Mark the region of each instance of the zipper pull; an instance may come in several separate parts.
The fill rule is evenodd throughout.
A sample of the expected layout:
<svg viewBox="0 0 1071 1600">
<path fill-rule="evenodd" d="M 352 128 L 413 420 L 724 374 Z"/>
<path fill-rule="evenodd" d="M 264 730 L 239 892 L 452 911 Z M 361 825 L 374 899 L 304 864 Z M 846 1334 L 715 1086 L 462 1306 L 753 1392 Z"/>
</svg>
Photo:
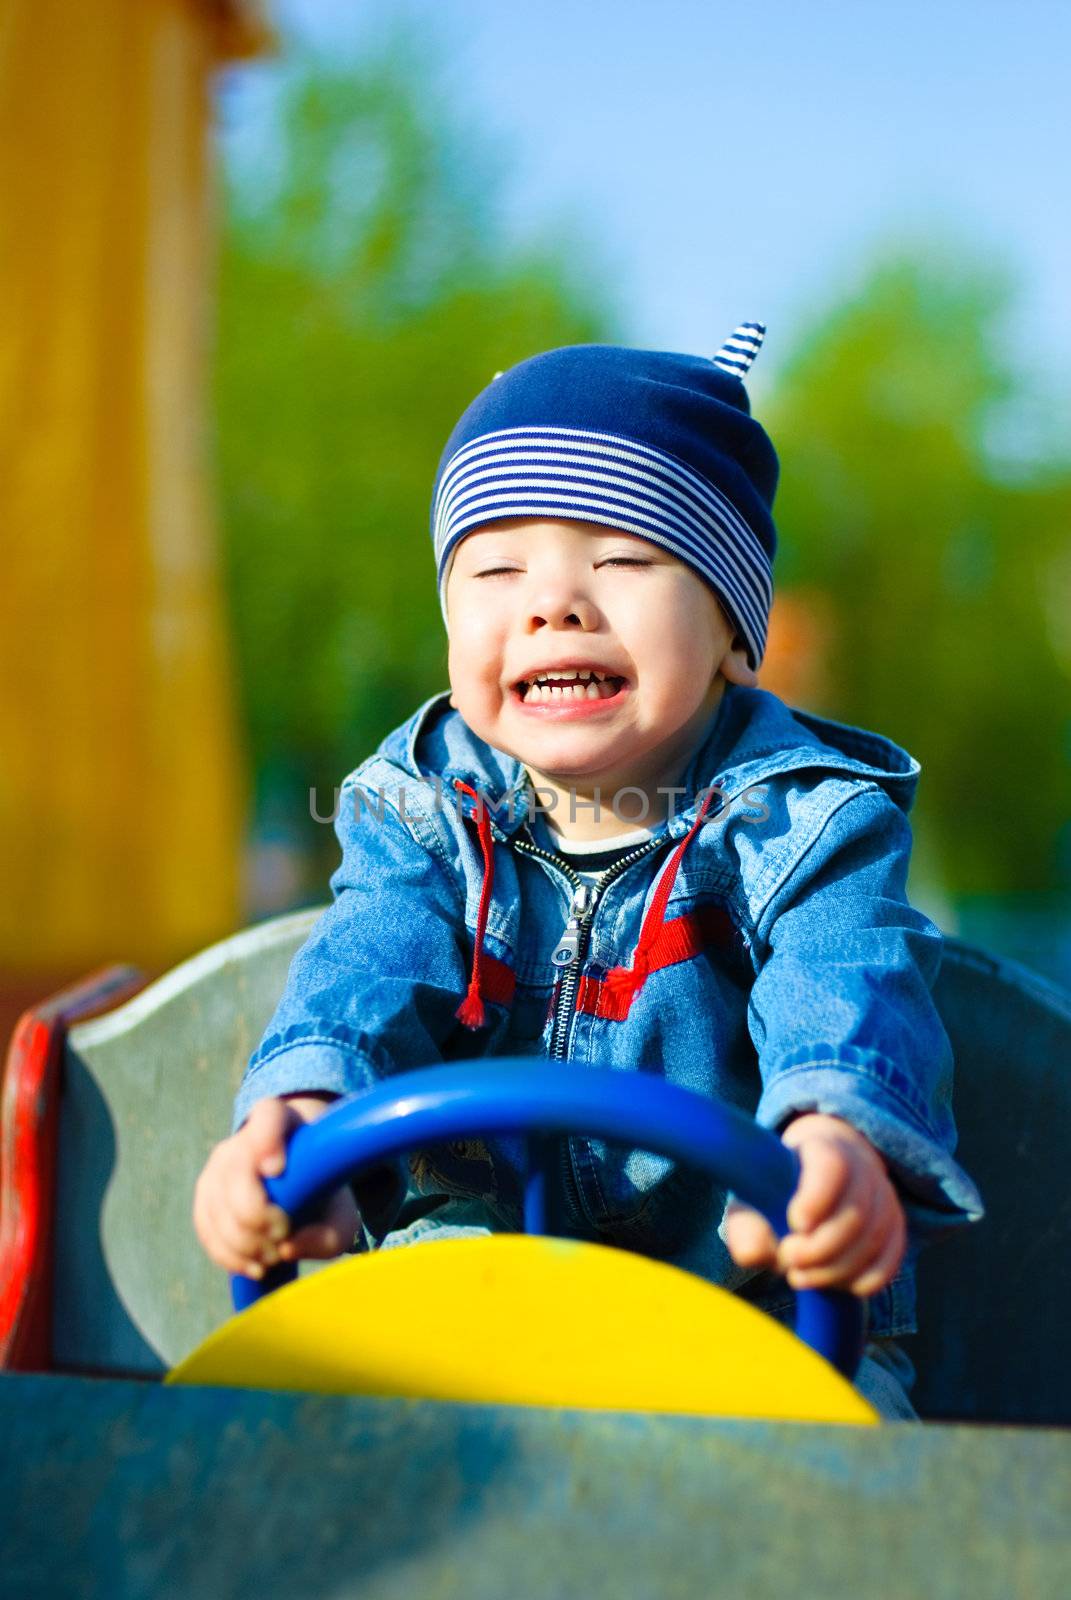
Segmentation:
<svg viewBox="0 0 1071 1600">
<path fill-rule="evenodd" d="M 595 889 L 587 883 L 583 883 L 574 890 L 567 924 L 552 955 L 552 963 L 558 967 L 568 967 L 577 959 L 581 933 L 581 922 L 594 905 L 596 897 Z"/>
</svg>

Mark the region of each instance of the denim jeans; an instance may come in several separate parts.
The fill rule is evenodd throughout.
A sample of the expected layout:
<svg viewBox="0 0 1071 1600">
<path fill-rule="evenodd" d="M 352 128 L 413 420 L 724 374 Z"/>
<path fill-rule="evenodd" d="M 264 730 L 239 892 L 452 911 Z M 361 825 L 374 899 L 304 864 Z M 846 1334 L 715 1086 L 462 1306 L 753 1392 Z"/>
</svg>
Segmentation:
<svg viewBox="0 0 1071 1600">
<path fill-rule="evenodd" d="M 856 1388 L 874 1407 L 885 1421 L 921 1421 L 911 1402 L 908 1393 L 914 1383 L 916 1374 L 913 1363 L 902 1347 L 893 1338 L 876 1338 L 868 1341 L 858 1370 L 853 1381 Z"/>
<path fill-rule="evenodd" d="M 853 1381 L 856 1388 L 885 1421 L 920 1421 L 908 1395 L 917 1374 L 908 1355 L 893 1338 L 870 1338 L 866 1344 L 859 1368 Z M 486 1237 L 496 1230 L 487 1225 L 487 1210 L 476 1200 L 470 1205 L 456 1201 L 449 1206 L 453 1222 L 438 1222 L 433 1214 L 421 1217 L 405 1228 L 388 1234 L 378 1248 L 383 1249 L 399 1248 L 424 1240 Z"/>
</svg>

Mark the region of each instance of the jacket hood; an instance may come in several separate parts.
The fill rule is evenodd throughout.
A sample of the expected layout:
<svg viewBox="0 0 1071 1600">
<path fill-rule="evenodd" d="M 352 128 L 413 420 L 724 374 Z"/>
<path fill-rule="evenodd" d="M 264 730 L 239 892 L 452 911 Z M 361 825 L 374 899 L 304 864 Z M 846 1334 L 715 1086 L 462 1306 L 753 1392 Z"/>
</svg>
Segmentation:
<svg viewBox="0 0 1071 1600">
<path fill-rule="evenodd" d="M 883 735 L 790 707 L 772 692 L 728 682 L 706 735 L 681 778 L 685 794 L 668 829 L 672 833 L 683 833 L 694 818 L 698 793 L 717 783 L 727 800 L 754 784 L 779 774 L 811 769 L 835 772 L 878 783 L 906 815 L 914 802 L 921 766 L 907 751 Z M 412 775 L 453 787 L 458 780 L 486 797 L 496 809 L 496 828 L 507 837 L 525 819 L 522 806 L 512 819 L 502 799 L 525 788 L 526 774 L 522 762 L 482 741 L 450 705 L 448 690 L 428 699 L 409 720 L 386 737 L 378 752 Z"/>
</svg>

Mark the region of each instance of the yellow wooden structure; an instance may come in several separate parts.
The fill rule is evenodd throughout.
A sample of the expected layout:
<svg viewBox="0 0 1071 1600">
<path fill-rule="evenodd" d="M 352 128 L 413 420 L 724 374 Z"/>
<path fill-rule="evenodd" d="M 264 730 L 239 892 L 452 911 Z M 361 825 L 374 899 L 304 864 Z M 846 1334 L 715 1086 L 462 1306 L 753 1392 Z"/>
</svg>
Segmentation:
<svg viewBox="0 0 1071 1600">
<path fill-rule="evenodd" d="M 262 49 L 268 34 L 253 5 L 227 0 L 2 0 L 0 15 L 0 878 L 0 967 L 12 972 L 85 968 L 114 953 L 161 966 L 231 930 L 241 919 L 238 892 L 243 790 L 209 483 L 205 382 L 210 333 L 212 204 L 208 79 L 221 58 Z"/>
</svg>

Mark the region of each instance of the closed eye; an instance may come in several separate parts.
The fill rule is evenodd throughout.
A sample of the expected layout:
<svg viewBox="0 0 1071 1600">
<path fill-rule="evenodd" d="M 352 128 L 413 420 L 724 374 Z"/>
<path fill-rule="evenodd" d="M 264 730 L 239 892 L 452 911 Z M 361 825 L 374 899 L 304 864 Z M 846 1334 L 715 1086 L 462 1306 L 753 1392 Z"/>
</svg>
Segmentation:
<svg viewBox="0 0 1071 1600">
<path fill-rule="evenodd" d="M 621 565 L 635 567 L 647 567 L 654 564 L 649 560 L 641 558 L 614 557 L 616 558 L 608 558 L 598 565 Z M 477 572 L 475 576 L 479 578 L 504 574 L 517 574 L 521 569 L 498 567 Z"/>
</svg>

